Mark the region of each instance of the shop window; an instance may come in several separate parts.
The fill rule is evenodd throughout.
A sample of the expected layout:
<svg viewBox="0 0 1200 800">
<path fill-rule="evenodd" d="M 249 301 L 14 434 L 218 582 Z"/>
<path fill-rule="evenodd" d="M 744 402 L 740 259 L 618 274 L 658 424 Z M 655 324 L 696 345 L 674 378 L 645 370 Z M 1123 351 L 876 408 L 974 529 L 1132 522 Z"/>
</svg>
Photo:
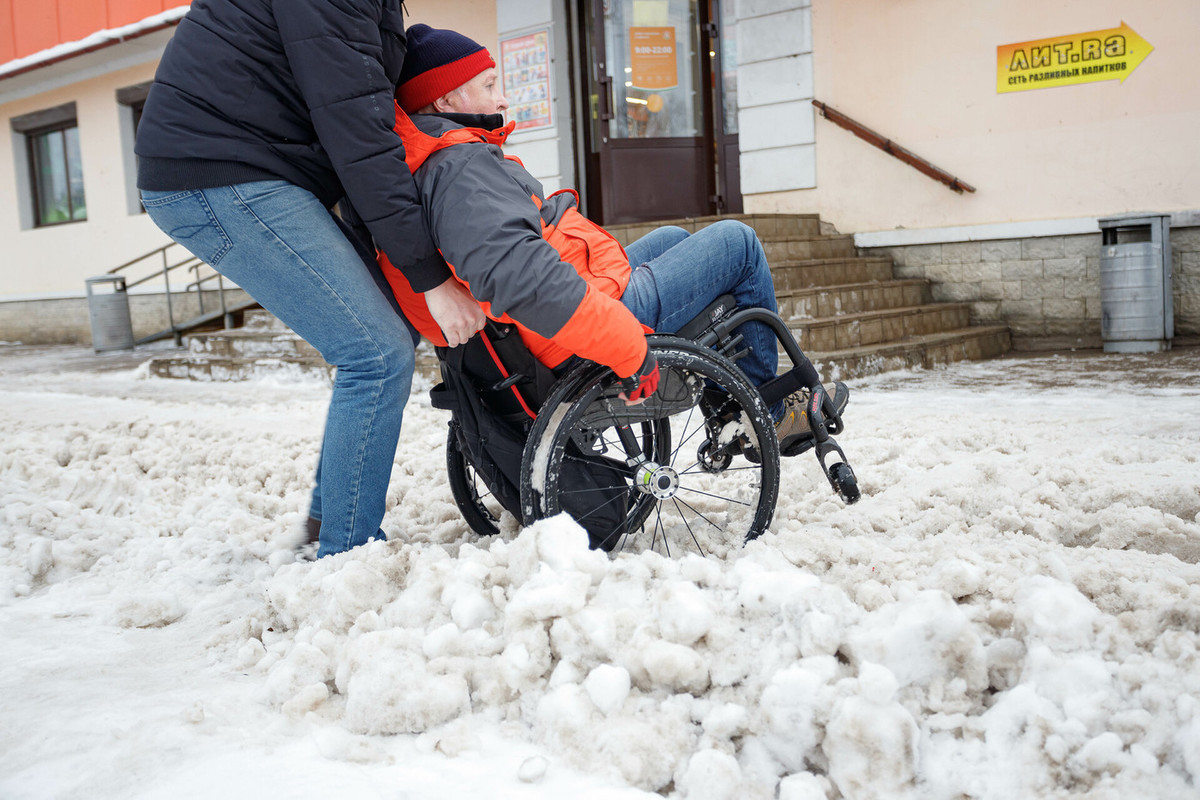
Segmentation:
<svg viewBox="0 0 1200 800">
<path fill-rule="evenodd" d="M 74 102 L 57 107 L 14 118 L 11 123 L 14 130 L 24 141 L 24 154 L 28 171 L 28 199 L 33 228 L 86 220 L 87 212 L 84 188 L 79 136 Z"/>
</svg>

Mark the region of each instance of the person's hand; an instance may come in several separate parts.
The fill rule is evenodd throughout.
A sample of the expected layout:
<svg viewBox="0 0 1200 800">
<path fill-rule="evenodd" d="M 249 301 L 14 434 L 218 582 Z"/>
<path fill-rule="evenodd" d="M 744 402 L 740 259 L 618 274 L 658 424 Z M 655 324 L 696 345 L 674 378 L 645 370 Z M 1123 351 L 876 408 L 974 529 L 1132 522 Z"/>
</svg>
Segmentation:
<svg viewBox="0 0 1200 800">
<path fill-rule="evenodd" d="M 454 347 L 465 343 L 477 332 L 483 328 L 486 318 L 479 304 L 466 288 L 452 276 L 442 284 L 425 292 L 424 296 L 431 315 L 440 328 L 449 346 Z"/>
<path fill-rule="evenodd" d="M 642 365 L 634 375 L 621 379 L 621 386 L 623 390 L 620 395 L 628 405 L 635 405 L 643 402 L 656 391 L 660 378 L 659 368 L 653 352 L 648 350 L 646 357 Z"/>
</svg>

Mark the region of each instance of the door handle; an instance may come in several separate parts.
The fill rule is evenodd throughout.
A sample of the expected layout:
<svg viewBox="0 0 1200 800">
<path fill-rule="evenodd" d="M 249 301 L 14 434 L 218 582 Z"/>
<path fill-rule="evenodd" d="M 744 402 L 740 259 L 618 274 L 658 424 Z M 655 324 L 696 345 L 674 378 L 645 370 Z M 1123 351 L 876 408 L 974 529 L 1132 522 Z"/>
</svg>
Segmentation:
<svg viewBox="0 0 1200 800">
<path fill-rule="evenodd" d="M 599 119 L 603 121 L 613 120 L 615 116 L 613 108 L 613 77 L 605 75 L 598 79 L 599 97 L 600 102 L 599 107 Z"/>
</svg>

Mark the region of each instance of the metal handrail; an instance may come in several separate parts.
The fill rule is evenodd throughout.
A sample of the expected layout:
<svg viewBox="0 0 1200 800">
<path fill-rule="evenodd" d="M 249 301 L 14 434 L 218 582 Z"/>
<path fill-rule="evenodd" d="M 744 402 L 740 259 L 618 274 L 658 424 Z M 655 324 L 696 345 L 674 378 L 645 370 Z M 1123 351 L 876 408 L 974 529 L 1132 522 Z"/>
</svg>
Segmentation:
<svg viewBox="0 0 1200 800">
<path fill-rule="evenodd" d="M 144 276 L 126 283 L 126 287 L 130 288 L 159 278 L 163 281 L 169 327 L 177 345 L 181 345 L 183 328 L 175 320 L 170 279 L 170 273 L 177 269 L 186 268 L 194 276 L 192 281 L 186 284 L 183 290 L 185 294 L 195 288 L 197 292 L 201 315 L 204 316 L 203 285 L 215 279 L 217 283 L 217 289 L 221 311 L 225 319 L 225 327 L 231 327 L 226 299 L 223 276 L 216 271 L 211 275 L 201 277 L 198 271 L 209 265 L 189 252 L 182 258 L 172 263 L 167 251 L 180 246 L 177 242 L 172 242 L 146 253 L 109 270 L 106 274 L 114 275 L 158 256 L 161 260 L 161 268 L 157 267 Z"/>
<path fill-rule="evenodd" d="M 815 99 L 811 102 L 827 119 L 903 162 L 913 167 L 923 174 L 946 185 L 950 189 L 960 194 L 964 192 L 975 193 L 975 188 L 880 134 L 822 102 Z"/>
<path fill-rule="evenodd" d="M 199 310 L 202 315 L 205 314 L 203 285 L 214 280 L 217 282 L 217 289 L 222 315 L 228 314 L 227 306 L 225 300 L 224 279 L 222 274 L 214 270 L 213 274 L 201 277 L 199 275 L 200 269 L 208 265 L 203 262 L 197 260 L 197 263 L 190 265 L 187 269 L 196 276 L 191 283 L 187 284 L 184 291 L 189 293 L 193 288 L 196 290 Z"/>
</svg>

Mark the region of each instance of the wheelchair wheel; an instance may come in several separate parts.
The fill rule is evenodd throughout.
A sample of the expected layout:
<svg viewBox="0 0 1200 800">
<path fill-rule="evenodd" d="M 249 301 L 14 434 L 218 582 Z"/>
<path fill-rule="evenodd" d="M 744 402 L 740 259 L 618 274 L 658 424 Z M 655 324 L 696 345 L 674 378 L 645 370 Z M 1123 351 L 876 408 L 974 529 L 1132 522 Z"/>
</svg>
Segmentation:
<svg viewBox="0 0 1200 800">
<path fill-rule="evenodd" d="M 770 523 L 778 495 L 779 450 L 774 427 L 760 395 L 728 359 L 688 340 L 655 336 L 650 339 L 660 370 L 660 388 L 643 404 L 629 407 L 618 397 L 619 381 L 609 369 L 588 364 L 563 377 L 542 407 L 525 448 L 521 474 L 522 509 L 525 524 L 566 511 L 588 530 L 591 546 L 602 549 L 647 548 L 669 555 L 691 552 L 720 555 L 762 534 Z M 612 484 L 606 491 L 590 488 L 581 492 L 573 483 L 571 468 L 601 464 Z M 762 451 L 757 464 L 743 457 L 746 450 Z"/>
<path fill-rule="evenodd" d="M 498 533 L 502 506 L 479 477 L 459 447 L 457 440 L 458 433 L 457 425 L 451 424 L 446 445 L 448 478 L 453 498 L 469 527 L 479 536 L 490 536 Z"/>
</svg>

